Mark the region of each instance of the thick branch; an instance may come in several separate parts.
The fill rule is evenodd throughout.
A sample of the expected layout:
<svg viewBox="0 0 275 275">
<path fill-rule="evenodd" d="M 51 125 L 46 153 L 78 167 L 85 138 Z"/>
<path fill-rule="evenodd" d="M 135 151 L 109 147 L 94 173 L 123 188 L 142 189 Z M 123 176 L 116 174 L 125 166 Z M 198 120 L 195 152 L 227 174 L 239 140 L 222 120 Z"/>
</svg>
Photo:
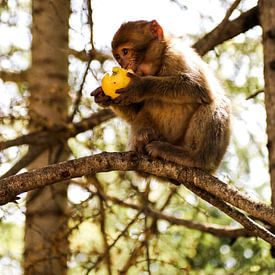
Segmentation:
<svg viewBox="0 0 275 275">
<path fill-rule="evenodd" d="M 258 236 L 275 245 L 275 237 L 268 231 L 253 222 L 253 221 L 223 202 L 224 200 L 239 208 L 244 210 L 253 216 L 265 221 L 273 225 L 275 224 L 275 210 L 267 205 L 254 200 L 241 193 L 236 189 L 222 182 L 198 169 L 187 168 L 171 163 L 166 163 L 160 160 L 153 160 L 146 156 L 139 156 L 131 152 L 124 153 L 102 153 L 94 156 L 82 158 L 40 168 L 34 171 L 6 178 L 0 181 L 0 204 L 4 204 L 15 199 L 18 194 L 37 188 L 57 182 L 72 178 L 95 173 L 116 170 L 126 171 L 127 170 L 134 170 L 148 173 L 177 180 L 202 197 L 238 221 L 247 229 Z"/>
<path fill-rule="evenodd" d="M 210 32 L 196 42 L 193 46 L 197 51 L 200 55 L 204 55 L 211 50 L 216 46 L 236 36 L 241 33 L 243 33 L 247 31 L 253 27 L 259 24 L 258 12 L 258 8 L 257 6 L 243 13 L 237 18 L 231 21 L 229 21 L 225 24 L 223 22 L 216 27 Z"/>
</svg>

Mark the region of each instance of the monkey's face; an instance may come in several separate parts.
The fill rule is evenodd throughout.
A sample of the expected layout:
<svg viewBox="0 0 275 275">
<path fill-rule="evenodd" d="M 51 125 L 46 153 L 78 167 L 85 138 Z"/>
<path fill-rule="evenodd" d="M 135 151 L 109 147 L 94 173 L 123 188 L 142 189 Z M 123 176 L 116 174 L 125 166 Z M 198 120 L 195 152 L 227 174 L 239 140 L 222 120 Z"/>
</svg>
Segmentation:
<svg viewBox="0 0 275 275">
<path fill-rule="evenodd" d="M 122 68 L 126 69 L 130 69 L 136 74 L 141 76 L 146 75 L 154 75 L 159 69 L 162 57 L 163 51 L 166 46 L 163 34 L 163 30 L 156 20 L 150 21 L 143 21 L 138 21 L 130 22 L 122 24 L 114 36 L 112 42 L 113 55 Z"/>
<path fill-rule="evenodd" d="M 123 68 L 129 70 L 130 68 L 133 72 L 138 73 L 138 67 L 140 60 L 139 56 L 131 43 L 124 43 L 126 44 L 119 45 L 117 48 L 113 49 L 113 55 L 116 60 L 120 65 Z"/>
</svg>

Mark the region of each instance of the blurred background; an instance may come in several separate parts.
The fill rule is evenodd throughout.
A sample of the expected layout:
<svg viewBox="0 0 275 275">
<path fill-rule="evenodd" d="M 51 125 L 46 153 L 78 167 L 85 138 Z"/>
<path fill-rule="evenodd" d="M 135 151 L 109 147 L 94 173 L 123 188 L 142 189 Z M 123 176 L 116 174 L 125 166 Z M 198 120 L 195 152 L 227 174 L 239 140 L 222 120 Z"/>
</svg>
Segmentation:
<svg viewBox="0 0 275 275">
<path fill-rule="evenodd" d="M 111 116 L 94 126 L 64 137 L 59 134 L 70 125 L 83 122 L 102 110 L 89 94 L 99 86 L 102 76 L 116 64 L 112 58 L 110 46 L 113 34 L 123 22 L 142 19 L 149 20 L 156 19 L 177 42 L 192 45 L 221 22 L 233 1 L 229 0 L 115 0 L 83 0 L 60 1 L 18 0 L 0 0 L 0 143 L 31 133 L 47 133 L 44 143 L 32 141 L 29 145 L 23 142 L 0 151 L 0 174 L 9 175 L 63 160 L 87 156 L 104 151 L 127 151 L 128 125 L 119 119 Z M 33 267 L 45 262 L 50 273 L 43 274 L 84 274 L 275 274 L 275 261 L 269 255 L 269 244 L 257 238 L 217 236 L 179 224 L 168 219 L 144 215 L 141 206 L 147 205 L 169 216 L 206 225 L 239 226 L 236 222 L 212 206 L 206 203 L 182 186 L 176 187 L 169 183 L 152 178 L 144 180 L 138 177 L 132 172 L 107 172 L 94 176 L 78 178 L 56 188 L 21 196 L 17 203 L 10 203 L 0 208 L 0 274 L 38 274 Z M 266 116 L 264 102 L 263 57 L 261 40 L 262 30 L 258 25 L 217 46 L 203 57 L 222 82 L 233 108 L 233 124 L 231 144 L 216 177 L 269 204 L 271 195 L 267 153 Z M 229 19 L 233 20 L 256 5 L 256 0 L 242 0 Z M 53 224 L 58 224 L 58 234 L 52 233 Z M 51 141 L 50 137 L 58 136 L 58 144 Z M 56 267 L 59 256 L 64 267 Z M 36 249 L 45 250 L 44 254 L 39 256 Z M 31 256 L 34 251 L 38 257 Z"/>
</svg>

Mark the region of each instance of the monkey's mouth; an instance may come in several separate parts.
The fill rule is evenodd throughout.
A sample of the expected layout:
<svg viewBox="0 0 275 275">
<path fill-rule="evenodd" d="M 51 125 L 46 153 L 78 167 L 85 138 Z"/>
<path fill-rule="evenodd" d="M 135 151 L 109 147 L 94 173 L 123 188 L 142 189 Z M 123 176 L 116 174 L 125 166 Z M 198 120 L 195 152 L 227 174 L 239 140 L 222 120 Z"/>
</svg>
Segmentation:
<svg viewBox="0 0 275 275">
<path fill-rule="evenodd" d="M 137 68 L 133 66 L 126 66 L 125 70 L 126 69 L 127 70 L 131 70 L 135 73 Z"/>
<path fill-rule="evenodd" d="M 144 72 L 143 74 L 142 70 L 140 70 L 138 66 L 127 66 L 127 67 L 123 69 L 125 69 L 133 71 L 136 75 L 143 76 L 144 76 Z"/>
<path fill-rule="evenodd" d="M 131 70 L 135 73 L 139 73 L 137 71 L 138 67 L 137 64 L 133 63 L 130 62 L 127 66 L 126 66 L 123 68 L 127 70 Z"/>
</svg>

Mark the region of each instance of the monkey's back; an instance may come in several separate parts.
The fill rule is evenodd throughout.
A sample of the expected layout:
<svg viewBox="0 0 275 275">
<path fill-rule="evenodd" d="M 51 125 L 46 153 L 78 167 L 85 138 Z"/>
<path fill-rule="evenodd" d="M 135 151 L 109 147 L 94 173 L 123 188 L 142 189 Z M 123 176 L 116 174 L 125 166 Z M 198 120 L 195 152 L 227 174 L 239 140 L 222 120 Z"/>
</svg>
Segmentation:
<svg viewBox="0 0 275 275">
<path fill-rule="evenodd" d="M 208 66 L 190 47 L 185 47 L 183 55 L 169 48 L 164 56 L 163 65 L 161 70 L 158 75 L 163 76 L 176 75 L 182 72 L 198 75 L 204 86 L 208 89 L 208 93 L 212 99 L 212 102 L 202 104 L 181 102 L 176 103 L 159 100 L 152 100 L 145 102 L 143 109 L 149 113 L 153 122 L 167 142 L 180 147 L 192 154 L 197 161 L 202 163 L 202 167 L 210 172 L 214 172 L 218 166 L 224 154 L 229 143 L 230 135 L 230 121 L 231 113 L 230 102 L 225 96 L 222 88 L 219 82 L 208 67 Z"/>
</svg>

